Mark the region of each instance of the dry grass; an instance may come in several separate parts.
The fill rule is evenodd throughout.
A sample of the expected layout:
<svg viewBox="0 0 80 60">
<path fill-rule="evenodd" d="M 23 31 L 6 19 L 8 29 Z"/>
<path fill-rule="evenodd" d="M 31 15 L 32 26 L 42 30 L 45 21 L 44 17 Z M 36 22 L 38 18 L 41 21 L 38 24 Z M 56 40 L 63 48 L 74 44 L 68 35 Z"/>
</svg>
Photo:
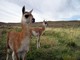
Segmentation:
<svg viewBox="0 0 80 60">
<path fill-rule="evenodd" d="M 37 49 L 36 48 L 36 38 L 34 37 L 32 37 L 31 44 L 31 51 L 28 52 L 27 56 L 27 60 L 79 60 L 80 58 L 80 27 L 76 28 L 72 28 L 74 27 L 70 28 L 47 28 L 45 32 L 46 33 L 42 35 L 41 38 L 40 43 L 41 41 L 41 48 Z M 5 51 L 6 37 L 6 33 L 8 32 L 5 32 L 10 30 L 5 30 L 7 29 L 3 30 L 1 34 L 2 34 L 1 38 L 0 47 L 0 54 L 3 54 L 1 55 L 0 56 L 1 57 L 0 60 L 5 60 L 4 56 L 5 57 L 4 49 Z M 20 29 L 16 29 L 16 31 L 20 31 Z M 13 30 L 12 28 L 11 30 Z"/>
</svg>

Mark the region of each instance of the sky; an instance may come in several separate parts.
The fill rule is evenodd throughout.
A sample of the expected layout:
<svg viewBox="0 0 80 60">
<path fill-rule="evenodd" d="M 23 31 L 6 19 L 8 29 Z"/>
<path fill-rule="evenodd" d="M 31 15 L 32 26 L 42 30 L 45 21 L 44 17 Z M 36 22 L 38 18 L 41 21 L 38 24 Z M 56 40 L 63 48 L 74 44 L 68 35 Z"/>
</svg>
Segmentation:
<svg viewBox="0 0 80 60">
<path fill-rule="evenodd" d="M 31 11 L 29 10 L 33 9 L 33 12 L 32 13 L 36 21 L 36 22 L 40 22 L 44 20 L 45 19 L 47 21 L 63 21 L 76 20 L 80 20 L 80 0 L 0 0 L 0 22 L 4 22 L 11 23 L 16 22 L 14 23 L 21 22 L 22 10 L 22 8 L 25 4 L 26 11 Z"/>
</svg>

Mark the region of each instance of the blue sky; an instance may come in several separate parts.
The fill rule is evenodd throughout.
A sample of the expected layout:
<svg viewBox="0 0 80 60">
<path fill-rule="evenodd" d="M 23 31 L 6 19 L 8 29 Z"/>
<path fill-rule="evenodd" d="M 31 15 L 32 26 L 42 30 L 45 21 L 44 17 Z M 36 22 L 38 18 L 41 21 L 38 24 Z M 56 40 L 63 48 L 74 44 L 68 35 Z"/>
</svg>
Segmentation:
<svg viewBox="0 0 80 60">
<path fill-rule="evenodd" d="M 31 11 L 29 10 L 33 9 L 33 13 L 32 13 L 34 17 L 36 20 L 36 22 L 39 22 L 44 20 L 44 19 L 48 21 L 59 21 L 63 20 L 61 21 L 72 20 L 80 20 L 80 0 L 0 0 L 0 22 L 13 22 L 18 23 L 16 22 L 21 22 L 21 18 L 22 12 L 21 11 L 23 6 L 25 5 L 27 11 Z"/>
</svg>

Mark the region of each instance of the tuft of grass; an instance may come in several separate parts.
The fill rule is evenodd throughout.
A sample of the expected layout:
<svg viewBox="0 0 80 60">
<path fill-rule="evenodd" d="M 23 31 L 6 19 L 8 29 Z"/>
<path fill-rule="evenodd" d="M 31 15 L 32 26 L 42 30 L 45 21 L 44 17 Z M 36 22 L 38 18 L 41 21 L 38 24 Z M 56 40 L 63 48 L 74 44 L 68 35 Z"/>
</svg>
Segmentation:
<svg viewBox="0 0 80 60">
<path fill-rule="evenodd" d="M 6 48 L 6 32 L 8 31 L 4 30 L 1 32 L 1 33 L 0 46 L 0 60 L 5 60 L 6 56 L 6 50 L 5 52 Z"/>
</svg>

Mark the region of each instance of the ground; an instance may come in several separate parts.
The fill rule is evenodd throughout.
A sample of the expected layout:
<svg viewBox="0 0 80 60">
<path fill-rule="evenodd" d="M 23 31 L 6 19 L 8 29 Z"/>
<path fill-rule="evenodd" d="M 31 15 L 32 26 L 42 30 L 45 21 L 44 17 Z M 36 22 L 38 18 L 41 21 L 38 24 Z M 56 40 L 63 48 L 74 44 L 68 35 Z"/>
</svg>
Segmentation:
<svg viewBox="0 0 80 60">
<path fill-rule="evenodd" d="M 31 40 L 30 50 L 26 55 L 26 60 L 80 60 L 80 27 L 75 28 L 73 27 L 67 28 L 57 27 L 59 28 L 48 27 L 47 29 L 46 27 L 45 34 L 44 33 L 41 37 L 40 43 L 41 41 L 41 47 L 38 49 L 36 49 L 36 38 L 33 36 Z M 7 31 L 10 29 L 0 29 L 1 33 L 0 34 L 1 35 L 0 42 L 0 60 L 5 60 L 6 56 L 6 52 L 5 49 L 6 45 L 6 41 Z M 20 29 L 16 28 L 16 31 L 20 31 Z"/>
</svg>

